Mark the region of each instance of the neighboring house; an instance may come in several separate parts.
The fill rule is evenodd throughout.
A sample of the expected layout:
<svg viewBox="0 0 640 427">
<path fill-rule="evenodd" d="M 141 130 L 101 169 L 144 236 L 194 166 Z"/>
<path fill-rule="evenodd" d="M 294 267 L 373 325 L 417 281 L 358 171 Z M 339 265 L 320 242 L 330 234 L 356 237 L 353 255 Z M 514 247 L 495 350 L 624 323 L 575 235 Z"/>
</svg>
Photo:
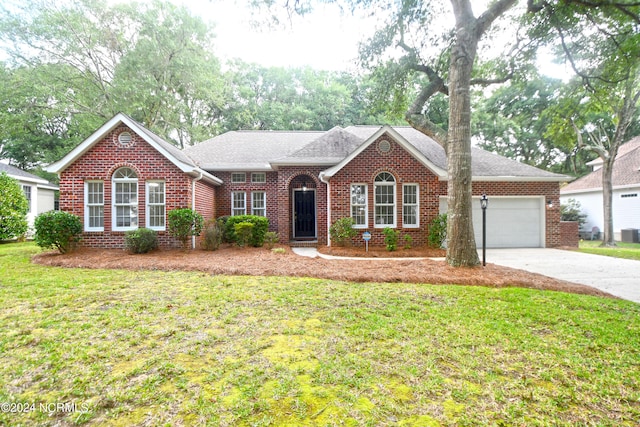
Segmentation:
<svg viewBox="0 0 640 427">
<path fill-rule="evenodd" d="M 79 215 L 85 223 L 84 243 L 91 246 L 122 247 L 124 230 L 145 226 L 159 230 L 163 246 L 175 245 L 166 235 L 166 211 L 179 207 L 193 207 L 208 219 L 227 215 L 254 214 L 269 217 L 271 230 L 278 232 L 281 243 L 330 245 L 328 229 L 331 223 L 342 217 L 353 217 L 356 229 L 371 231 L 373 244 L 383 244 L 383 228 L 391 227 L 411 236 L 415 245 L 426 244 L 428 225 L 437 214 L 446 211 L 447 177 L 445 152 L 436 142 L 410 127 L 366 126 L 337 127 L 327 131 L 236 131 L 227 133 L 180 151 L 125 115 L 119 113 L 70 153 L 46 169 L 60 175 L 61 209 Z M 489 247 L 552 247 L 560 245 L 559 183 L 570 178 L 538 169 L 474 148 L 472 152 L 473 170 L 474 222 L 479 245 L 481 232 L 480 195 L 488 194 L 487 231 Z M 362 244 L 359 235 L 354 243 Z"/>
<path fill-rule="evenodd" d="M 613 190 L 612 199 L 612 207 L 614 234 L 615 240 L 621 240 L 621 230 L 631 228 L 640 229 L 640 135 L 620 146 L 613 168 L 612 177 Z M 593 172 L 568 184 L 561 189 L 561 202 L 565 203 L 570 199 L 574 199 L 579 202 L 583 213 L 587 215 L 583 229 L 589 231 L 594 227 L 598 227 L 601 232 L 604 228 L 604 223 L 602 181 L 602 160 L 598 158 L 587 164 L 593 167 Z"/>
<path fill-rule="evenodd" d="M 11 177 L 18 181 L 27 199 L 29 206 L 29 211 L 27 215 L 28 223 L 31 230 L 33 230 L 34 220 L 38 214 L 56 209 L 56 192 L 59 187 L 36 175 L 24 171 L 18 168 L 4 163 L 0 163 L 0 173 L 5 172 Z"/>
</svg>

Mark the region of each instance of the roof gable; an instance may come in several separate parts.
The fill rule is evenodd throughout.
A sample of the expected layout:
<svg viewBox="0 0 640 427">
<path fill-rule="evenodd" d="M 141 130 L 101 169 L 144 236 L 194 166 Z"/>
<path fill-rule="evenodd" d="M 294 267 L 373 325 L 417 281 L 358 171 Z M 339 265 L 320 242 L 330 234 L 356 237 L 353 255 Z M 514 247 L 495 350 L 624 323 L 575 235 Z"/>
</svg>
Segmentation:
<svg viewBox="0 0 640 427">
<path fill-rule="evenodd" d="M 371 135 L 353 151 L 334 166 L 322 172 L 321 176 L 322 180 L 333 176 L 354 159 L 379 138 L 386 134 L 387 136 L 391 138 L 399 145 L 413 156 L 417 160 L 426 167 L 433 173 L 441 179 L 445 179 L 447 174 L 446 170 L 435 164 L 413 145 L 410 143 L 392 127 L 386 125 L 379 128 L 376 132 Z"/>
<path fill-rule="evenodd" d="M 308 144 L 287 156 L 271 162 L 272 166 L 287 165 L 321 165 L 323 166 L 334 165 L 342 160 L 362 144 L 363 139 L 337 126 L 336 126 Z"/>
<path fill-rule="evenodd" d="M 49 165 L 45 168 L 48 172 L 57 173 L 61 172 L 82 156 L 105 137 L 110 132 L 121 124 L 126 125 L 129 129 L 137 134 L 172 163 L 184 172 L 193 172 L 196 167 L 194 162 L 178 149 L 161 138 L 143 126 L 124 114 L 118 113 L 60 160 Z"/>
<path fill-rule="evenodd" d="M 612 174 L 612 183 L 614 188 L 619 187 L 640 186 L 640 135 L 619 147 L 623 154 L 619 153 L 614 162 Z M 593 191 L 600 191 L 602 188 L 602 176 L 603 170 L 600 168 L 591 173 L 573 181 L 561 189 L 561 194 L 566 194 Z"/>
</svg>

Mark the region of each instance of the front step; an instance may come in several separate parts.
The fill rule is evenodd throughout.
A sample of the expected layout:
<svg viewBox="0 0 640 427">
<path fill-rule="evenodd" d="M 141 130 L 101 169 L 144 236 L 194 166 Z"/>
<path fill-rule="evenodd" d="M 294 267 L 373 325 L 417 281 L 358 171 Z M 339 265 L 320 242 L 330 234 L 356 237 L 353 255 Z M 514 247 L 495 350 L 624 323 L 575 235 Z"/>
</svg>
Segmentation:
<svg viewBox="0 0 640 427">
<path fill-rule="evenodd" d="M 290 241 L 289 244 L 290 247 L 308 247 L 317 248 L 318 244 L 318 240 L 308 240 L 304 241 L 300 240 L 296 240 L 294 241 Z"/>
</svg>

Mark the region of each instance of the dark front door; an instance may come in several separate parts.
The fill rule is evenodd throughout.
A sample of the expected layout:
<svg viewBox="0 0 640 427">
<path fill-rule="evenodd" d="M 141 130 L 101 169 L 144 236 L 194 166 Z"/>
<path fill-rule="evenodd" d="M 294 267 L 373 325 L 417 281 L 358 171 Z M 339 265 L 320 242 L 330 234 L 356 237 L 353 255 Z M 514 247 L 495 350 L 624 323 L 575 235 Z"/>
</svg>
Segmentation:
<svg viewBox="0 0 640 427">
<path fill-rule="evenodd" d="M 308 191 L 294 190 L 294 238 L 316 238 L 316 223 L 315 200 L 315 192 L 307 190 Z"/>
</svg>

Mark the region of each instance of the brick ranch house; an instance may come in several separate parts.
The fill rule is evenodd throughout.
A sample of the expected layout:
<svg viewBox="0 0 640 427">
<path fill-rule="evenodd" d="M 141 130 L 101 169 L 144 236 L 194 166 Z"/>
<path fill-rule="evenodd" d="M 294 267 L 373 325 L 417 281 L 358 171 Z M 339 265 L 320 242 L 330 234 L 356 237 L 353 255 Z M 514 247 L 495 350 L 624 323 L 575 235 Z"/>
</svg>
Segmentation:
<svg viewBox="0 0 640 427">
<path fill-rule="evenodd" d="M 60 209 L 78 215 L 84 222 L 83 245 L 92 247 L 123 248 L 125 231 L 141 227 L 157 230 L 161 247 L 174 247 L 178 244 L 167 233 L 167 211 L 187 207 L 197 210 L 207 219 L 227 215 L 254 214 L 268 217 L 271 230 L 278 232 L 281 243 L 330 245 L 329 225 L 339 218 L 352 216 L 359 231 L 371 231 L 373 244 L 383 244 L 382 228 L 392 227 L 413 238 L 413 245 L 426 244 L 428 225 L 437 214 L 447 210 L 447 176 L 445 151 L 434 141 L 410 127 L 364 126 L 337 127 L 327 131 L 235 131 L 226 133 L 181 151 L 124 114 L 117 114 L 62 159 L 48 166 L 47 170 L 60 175 Z M 561 245 L 559 187 L 568 177 L 541 170 L 473 147 L 473 195 L 476 200 L 484 193 L 488 194 L 487 231 L 488 247 L 553 247 Z M 474 200 L 473 220 L 479 243 L 481 230 L 480 203 Z M 362 244 L 359 235 L 353 243 Z"/>
</svg>

